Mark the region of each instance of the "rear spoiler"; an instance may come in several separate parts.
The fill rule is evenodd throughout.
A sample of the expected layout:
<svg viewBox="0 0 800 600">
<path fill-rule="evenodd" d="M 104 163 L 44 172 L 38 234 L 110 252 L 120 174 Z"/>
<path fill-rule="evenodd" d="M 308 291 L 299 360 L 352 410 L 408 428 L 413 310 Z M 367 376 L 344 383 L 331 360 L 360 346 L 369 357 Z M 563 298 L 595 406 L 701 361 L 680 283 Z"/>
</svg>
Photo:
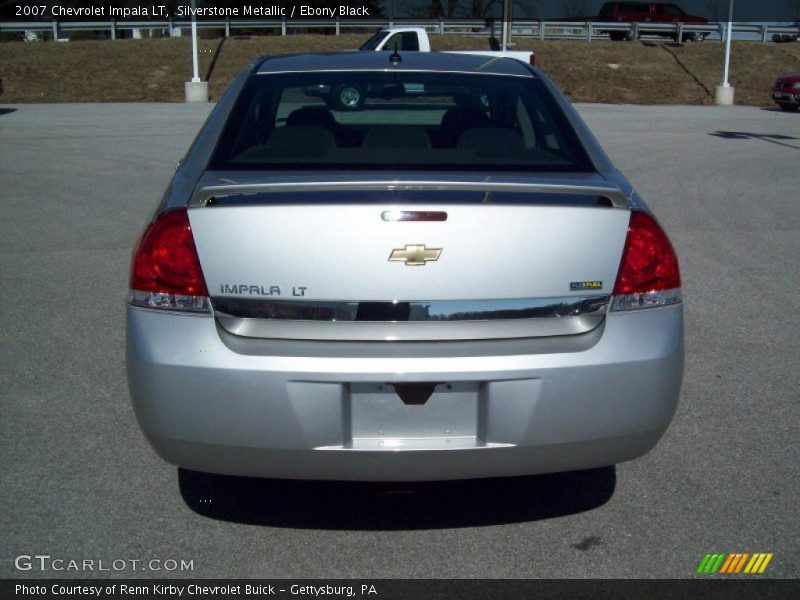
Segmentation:
<svg viewBox="0 0 800 600">
<path fill-rule="evenodd" d="M 399 190 L 465 191 L 492 192 L 541 193 L 563 195 L 597 195 L 608 199 L 613 208 L 628 208 L 632 206 L 629 198 L 614 186 L 547 183 L 437 181 L 403 181 L 391 180 L 387 181 L 296 182 L 238 184 L 220 185 L 200 187 L 195 190 L 189 202 L 188 207 L 208 206 L 213 198 L 218 198 L 275 193 L 326 191 L 360 191 Z"/>
</svg>

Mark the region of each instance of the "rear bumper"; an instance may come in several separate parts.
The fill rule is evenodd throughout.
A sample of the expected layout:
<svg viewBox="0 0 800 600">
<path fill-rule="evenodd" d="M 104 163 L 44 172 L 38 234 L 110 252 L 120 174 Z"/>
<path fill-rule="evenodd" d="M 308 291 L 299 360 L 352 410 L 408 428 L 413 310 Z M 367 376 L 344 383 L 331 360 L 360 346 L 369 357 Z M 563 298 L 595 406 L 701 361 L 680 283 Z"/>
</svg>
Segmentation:
<svg viewBox="0 0 800 600">
<path fill-rule="evenodd" d="M 128 308 L 127 359 L 130 390 L 137 419 L 152 446 L 165 460 L 189 469 L 227 474 L 302 479 L 417 481 L 531 474 L 589 468 L 635 459 L 653 447 L 668 426 L 677 405 L 683 370 L 682 305 L 609 315 L 599 330 L 578 336 L 582 345 L 577 351 L 568 344 L 541 346 L 541 341 L 479 342 L 459 345 L 436 343 L 389 346 L 253 340 L 241 345 L 241 338 L 220 331 L 212 318 Z M 424 406 L 405 406 L 387 383 L 440 382 L 436 392 Z"/>
</svg>

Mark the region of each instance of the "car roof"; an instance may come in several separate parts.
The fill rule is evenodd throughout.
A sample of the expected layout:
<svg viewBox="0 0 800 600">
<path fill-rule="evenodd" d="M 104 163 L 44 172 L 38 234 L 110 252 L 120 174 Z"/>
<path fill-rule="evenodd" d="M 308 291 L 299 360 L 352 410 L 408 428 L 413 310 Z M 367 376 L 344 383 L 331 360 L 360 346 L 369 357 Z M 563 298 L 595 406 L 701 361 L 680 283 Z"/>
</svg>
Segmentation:
<svg viewBox="0 0 800 600">
<path fill-rule="evenodd" d="M 513 76 L 535 77 L 534 71 L 521 61 L 507 57 L 431 52 L 398 51 L 401 60 L 396 64 L 390 62 L 391 53 L 387 51 L 349 51 L 341 52 L 282 55 L 265 57 L 258 66 L 256 72 L 262 74 L 293 72 L 328 71 L 429 71 L 447 73 L 468 73 Z"/>
</svg>

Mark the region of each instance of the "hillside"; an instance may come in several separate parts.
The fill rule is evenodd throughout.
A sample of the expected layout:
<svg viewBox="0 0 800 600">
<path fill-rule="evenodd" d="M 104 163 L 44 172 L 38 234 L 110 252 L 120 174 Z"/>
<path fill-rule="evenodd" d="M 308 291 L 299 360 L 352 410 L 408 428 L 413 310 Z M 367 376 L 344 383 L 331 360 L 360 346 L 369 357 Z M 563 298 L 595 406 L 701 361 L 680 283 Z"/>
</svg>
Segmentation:
<svg viewBox="0 0 800 600">
<path fill-rule="evenodd" d="M 7 42 L 0 44 L 0 72 L 5 90 L 0 99 L 1 103 L 126 101 L 163 102 L 183 102 L 183 83 L 191 77 L 190 39 L 183 37 L 170 39 L 22 43 Z M 719 42 L 690 43 L 682 46 L 668 43 L 641 42 L 637 43 L 527 40 L 519 38 L 515 49 L 535 49 L 541 68 L 556 81 L 573 101 L 648 104 L 707 104 L 713 102 L 713 89 L 721 78 L 723 47 Z M 209 80 L 212 100 L 218 97 L 238 72 L 254 58 L 264 54 L 355 49 L 367 36 L 362 35 L 300 35 L 200 40 L 201 77 Z M 776 76 L 787 71 L 800 71 L 800 44 L 762 44 L 754 42 L 733 42 L 730 82 L 736 87 L 736 103 L 761 106 L 770 104 L 769 89 Z M 486 40 L 459 36 L 431 36 L 437 50 L 483 48 Z"/>
</svg>

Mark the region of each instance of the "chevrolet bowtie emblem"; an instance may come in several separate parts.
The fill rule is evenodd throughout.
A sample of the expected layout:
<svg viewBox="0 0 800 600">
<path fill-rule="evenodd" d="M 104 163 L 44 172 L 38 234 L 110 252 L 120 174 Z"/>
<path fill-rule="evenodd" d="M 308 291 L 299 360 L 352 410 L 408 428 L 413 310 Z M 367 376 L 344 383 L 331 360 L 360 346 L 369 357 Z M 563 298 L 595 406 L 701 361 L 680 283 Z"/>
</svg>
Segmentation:
<svg viewBox="0 0 800 600">
<path fill-rule="evenodd" d="M 404 261 L 407 266 L 420 266 L 424 265 L 429 261 L 437 261 L 442 253 L 442 248 L 428 248 L 424 245 L 418 245 L 406 245 L 405 248 L 397 248 L 393 249 L 388 260 L 391 261 Z"/>
</svg>

